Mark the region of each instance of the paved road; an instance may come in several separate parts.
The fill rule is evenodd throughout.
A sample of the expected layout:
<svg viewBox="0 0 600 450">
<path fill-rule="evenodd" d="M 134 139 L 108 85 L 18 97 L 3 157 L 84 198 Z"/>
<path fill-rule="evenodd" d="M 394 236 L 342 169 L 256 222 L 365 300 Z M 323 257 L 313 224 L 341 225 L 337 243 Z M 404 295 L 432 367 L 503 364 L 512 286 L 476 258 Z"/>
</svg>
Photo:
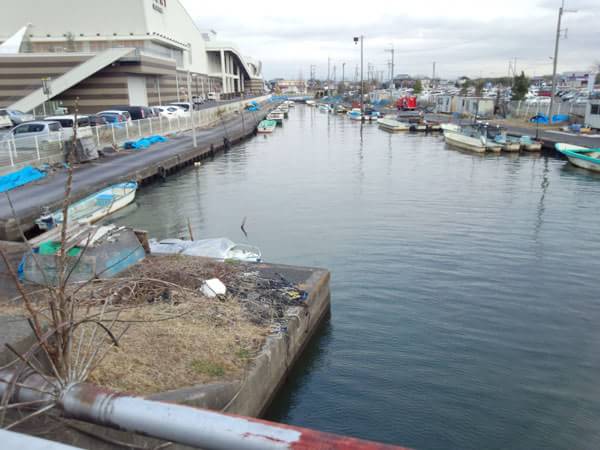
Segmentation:
<svg viewBox="0 0 600 450">
<path fill-rule="evenodd" d="M 84 164 L 76 169 L 73 176 L 73 200 L 78 199 L 97 191 L 108 185 L 131 179 L 133 174 L 148 167 L 159 167 L 163 161 L 181 154 L 193 148 L 191 132 L 187 132 L 164 143 L 158 143 L 148 149 L 140 151 L 130 150 L 112 154 L 93 162 Z M 63 198 L 66 176 L 66 170 L 61 170 L 38 182 L 10 191 L 10 197 L 14 205 L 18 217 L 25 218 L 33 214 L 40 215 L 44 206 L 56 207 Z M 223 144 L 224 137 L 239 136 L 253 130 L 266 113 L 266 110 L 255 113 L 245 112 L 242 119 L 241 115 L 236 115 L 214 128 L 197 131 L 198 148 L 205 148 Z M 13 218 L 6 196 L 0 196 L 0 222 Z"/>
</svg>

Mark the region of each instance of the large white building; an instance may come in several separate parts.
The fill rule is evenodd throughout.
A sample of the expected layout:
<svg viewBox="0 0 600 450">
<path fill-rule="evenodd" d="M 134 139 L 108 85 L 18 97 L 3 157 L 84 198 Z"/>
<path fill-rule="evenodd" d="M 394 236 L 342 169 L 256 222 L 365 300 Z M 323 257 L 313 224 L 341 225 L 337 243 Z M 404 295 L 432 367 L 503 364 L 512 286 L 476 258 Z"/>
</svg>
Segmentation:
<svg viewBox="0 0 600 450">
<path fill-rule="evenodd" d="M 0 15 L 0 43 L 6 40 L 24 26 L 29 25 L 18 53 L 0 53 L 0 107 L 9 106 L 24 110 L 39 108 L 43 102 L 53 102 L 72 107 L 77 98 L 81 112 L 92 111 L 116 104 L 148 105 L 188 99 L 188 84 L 192 95 L 205 96 L 210 92 L 217 92 L 226 98 L 241 93 L 260 93 L 263 88 L 261 63 L 244 56 L 233 43 L 218 41 L 215 31 L 204 31 L 199 29 L 192 18 L 178 0 L 43 0 L 21 0 L 5 4 Z M 49 79 L 45 83 L 49 89 L 42 89 L 42 79 Z"/>
</svg>

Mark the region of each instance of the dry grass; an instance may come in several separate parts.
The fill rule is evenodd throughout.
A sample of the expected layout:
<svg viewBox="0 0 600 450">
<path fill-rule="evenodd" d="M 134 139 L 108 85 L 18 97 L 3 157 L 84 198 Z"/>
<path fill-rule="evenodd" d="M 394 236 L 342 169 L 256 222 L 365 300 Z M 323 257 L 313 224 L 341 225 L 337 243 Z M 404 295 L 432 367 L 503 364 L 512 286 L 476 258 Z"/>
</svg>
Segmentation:
<svg viewBox="0 0 600 450">
<path fill-rule="evenodd" d="M 235 299 L 229 298 L 224 300 L 197 298 L 176 306 L 156 304 L 148 305 L 121 313 L 119 320 L 134 321 L 120 340 L 120 347 L 112 349 L 98 368 L 92 373 L 90 381 L 113 389 L 143 394 L 150 394 L 213 381 L 240 380 L 251 358 L 259 351 L 269 330 L 250 323 L 244 316 L 242 308 Z M 124 322 L 114 328 L 125 327 Z"/>
</svg>

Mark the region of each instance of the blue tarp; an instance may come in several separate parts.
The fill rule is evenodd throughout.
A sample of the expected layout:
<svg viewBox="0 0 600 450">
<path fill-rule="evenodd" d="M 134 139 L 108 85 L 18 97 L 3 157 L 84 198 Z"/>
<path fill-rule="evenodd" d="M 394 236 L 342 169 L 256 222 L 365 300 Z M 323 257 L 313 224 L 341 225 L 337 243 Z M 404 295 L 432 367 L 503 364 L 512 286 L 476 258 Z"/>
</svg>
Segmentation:
<svg viewBox="0 0 600 450">
<path fill-rule="evenodd" d="M 0 177 L 0 192 L 5 192 L 15 188 L 38 180 L 43 178 L 47 175 L 43 172 L 30 166 L 27 166 L 22 169 L 16 172 L 11 173 L 7 175 Z"/>
<path fill-rule="evenodd" d="M 157 135 L 153 135 L 145 138 L 140 139 L 136 141 L 129 141 L 125 142 L 124 147 L 126 149 L 139 149 L 137 150 L 145 149 L 155 143 L 160 142 L 166 142 L 168 139 L 162 136 Z"/>
<path fill-rule="evenodd" d="M 558 123 L 565 122 L 569 121 L 569 115 L 560 114 L 559 116 L 558 114 L 552 116 L 552 123 Z"/>
<path fill-rule="evenodd" d="M 528 120 L 532 123 L 547 124 L 549 123 L 549 120 L 547 116 L 543 114 L 540 113 L 533 117 Z"/>
</svg>

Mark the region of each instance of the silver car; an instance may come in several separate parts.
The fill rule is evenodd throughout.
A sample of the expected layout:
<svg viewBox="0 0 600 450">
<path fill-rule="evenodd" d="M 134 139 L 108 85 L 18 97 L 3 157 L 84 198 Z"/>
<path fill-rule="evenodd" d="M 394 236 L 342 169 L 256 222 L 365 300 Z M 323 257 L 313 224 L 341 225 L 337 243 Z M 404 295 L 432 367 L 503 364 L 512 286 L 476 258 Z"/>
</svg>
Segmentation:
<svg viewBox="0 0 600 450">
<path fill-rule="evenodd" d="M 60 123 L 56 121 L 32 121 L 20 124 L 14 127 L 2 136 L 2 148 L 9 147 L 12 151 L 29 150 L 36 150 L 45 148 L 52 144 L 61 143 L 63 138 L 63 131 Z"/>
</svg>

